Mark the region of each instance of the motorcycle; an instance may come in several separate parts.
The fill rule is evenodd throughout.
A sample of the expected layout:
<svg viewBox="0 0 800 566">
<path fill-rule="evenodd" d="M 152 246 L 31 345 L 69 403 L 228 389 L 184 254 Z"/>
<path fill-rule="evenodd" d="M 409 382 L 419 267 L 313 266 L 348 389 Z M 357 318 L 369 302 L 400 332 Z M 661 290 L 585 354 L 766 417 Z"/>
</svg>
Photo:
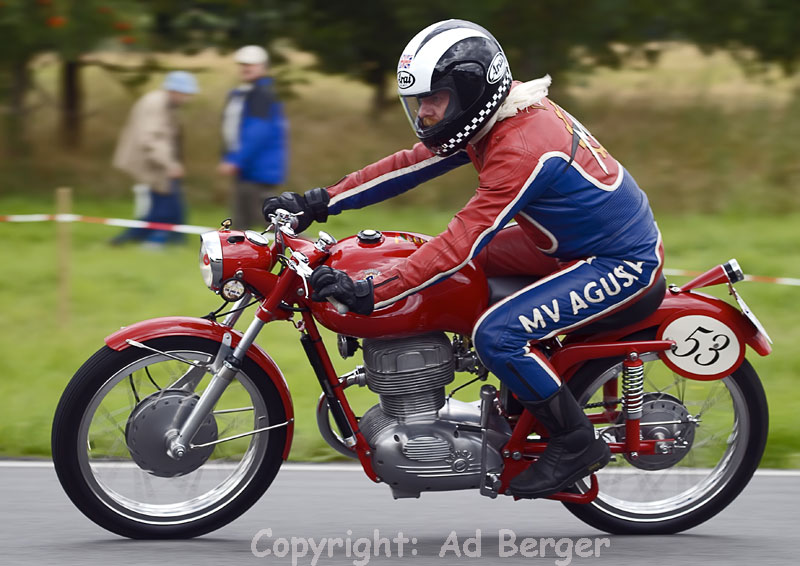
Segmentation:
<svg viewBox="0 0 800 566">
<path fill-rule="evenodd" d="M 474 351 L 470 336 L 474 322 L 489 305 L 532 282 L 524 278 L 488 279 L 473 262 L 445 280 L 365 317 L 350 313 L 340 303 L 311 301 L 308 279 L 314 268 L 325 264 L 363 279 L 417 250 L 429 237 L 411 232 L 364 230 L 339 242 L 323 231 L 315 242 L 294 232 L 297 216 L 280 209 L 266 232 L 230 230 L 230 222 L 201 236 L 200 267 L 206 285 L 224 299 L 223 307 L 205 318 L 167 317 L 138 322 L 106 337 L 104 346 L 82 365 L 64 391 L 53 422 L 52 452 L 58 479 L 71 500 L 87 517 L 110 531 L 131 538 L 186 538 L 208 533 L 238 518 L 264 494 L 290 453 L 295 418 L 289 389 L 280 368 L 254 340 L 267 322 L 292 321 L 321 390 L 316 421 L 324 440 L 341 455 L 358 461 L 369 480 L 385 483 L 395 498 L 418 497 L 428 491 L 476 490 L 491 499 L 505 494 L 510 480 L 534 461 L 547 446 L 547 432 L 504 385 L 483 384 L 474 403 L 454 399 L 453 392 L 490 376 Z M 679 287 L 658 285 L 635 305 L 572 334 L 539 344 L 611 449 L 612 461 L 603 469 L 549 498 L 563 503 L 575 516 L 599 530 L 622 534 L 674 533 L 696 526 L 720 512 L 744 489 L 759 463 L 767 439 L 768 413 L 763 386 L 744 354 L 748 345 L 762 357 L 771 352 L 769 336 L 732 286 L 744 277 L 734 259 Z M 338 334 L 338 353 L 346 359 L 363 350 L 363 363 L 341 377 L 336 374 L 318 324 Z M 367 387 L 380 401 L 357 417 L 346 396 L 351 387 Z M 717 284 L 726 284 L 740 308 L 695 290 Z M 233 329 L 244 309 L 259 304 L 245 332 Z M 457 373 L 470 374 L 470 380 L 446 394 Z M 649 303 L 647 311 L 630 320 L 636 305 Z"/>
</svg>

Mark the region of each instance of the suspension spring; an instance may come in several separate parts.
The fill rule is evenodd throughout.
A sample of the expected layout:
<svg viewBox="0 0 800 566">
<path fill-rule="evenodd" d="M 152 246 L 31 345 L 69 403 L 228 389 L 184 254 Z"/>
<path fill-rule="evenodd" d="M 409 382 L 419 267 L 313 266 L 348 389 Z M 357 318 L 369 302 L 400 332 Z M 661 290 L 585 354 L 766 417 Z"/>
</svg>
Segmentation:
<svg viewBox="0 0 800 566">
<path fill-rule="evenodd" d="M 626 359 L 623 365 L 622 386 L 622 400 L 624 413 L 627 419 L 638 419 L 642 416 L 644 381 L 644 367 L 643 363 L 635 353 L 630 355 L 629 359 Z"/>
</svg>

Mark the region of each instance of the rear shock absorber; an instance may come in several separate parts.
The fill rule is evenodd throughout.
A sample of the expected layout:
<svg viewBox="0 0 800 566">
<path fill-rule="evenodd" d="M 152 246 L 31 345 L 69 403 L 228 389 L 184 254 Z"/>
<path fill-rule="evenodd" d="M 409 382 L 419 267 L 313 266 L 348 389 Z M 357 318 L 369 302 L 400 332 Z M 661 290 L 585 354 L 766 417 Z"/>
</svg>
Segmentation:
<svg viewBox="0 0 800 566">
<path fill-rule="evenodd" d="M 640 447 L 640 422 L 643 412 L 644 366 L 642 361 L 637 353 L 632 352 L 623 363 L 622 392 L 623 413 L 625 418 L 626 436 L 626 447 L 631 458 L 637 458 Z"/>
</svg>

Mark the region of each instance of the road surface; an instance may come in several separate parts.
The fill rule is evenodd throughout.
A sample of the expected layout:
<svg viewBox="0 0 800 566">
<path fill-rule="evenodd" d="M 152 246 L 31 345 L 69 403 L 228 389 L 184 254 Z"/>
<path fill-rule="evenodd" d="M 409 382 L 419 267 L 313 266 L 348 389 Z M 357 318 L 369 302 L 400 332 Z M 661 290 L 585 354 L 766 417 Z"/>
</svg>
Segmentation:
<svg viewBox="0 0 800 566">
<path fill-rule="evenodd" d="M 300 564 L 339 565 L 396 564 L 444 566 L 454 564 L 601 564 L 649 566 L 670 564 L 781 565 L 796 564 L 800 537 L 800 472 L 759 472 L 739 499 L 714 519 L 680 535 L 640 537 L 607 535 L 581 523 L 557 503 L 487 499 L 473 492 L 429 493 L 418 499 L 393 501 L 387 486 L 373 484 L 358 469 L 343 465 L 286 465 L 268 492 L 250 511 L 232 524 L 206 536 L 186 541 L 134 541 L 121 538 L 96 526 L 73 507 L 61 489 L 50 462 L 0 462 L 0 565 L 163 565 L 168 566 Z"/>
</svg>

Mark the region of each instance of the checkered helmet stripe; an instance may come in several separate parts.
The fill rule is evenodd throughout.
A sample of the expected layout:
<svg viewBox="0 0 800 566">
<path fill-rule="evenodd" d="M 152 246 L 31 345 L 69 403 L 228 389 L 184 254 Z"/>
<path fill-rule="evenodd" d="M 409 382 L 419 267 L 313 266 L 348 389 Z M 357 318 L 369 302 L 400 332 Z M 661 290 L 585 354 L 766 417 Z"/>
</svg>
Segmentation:
<svg viewBox="0 0 800 566">
<path fill-rule="evenodd" d="M 498 106 L 504 99 L 510 87 L 511 79 L 510 73 L 506 73 L 501 81 L 500 88 L 492 96 L 492 97 L 478 113 L 478 115 L 470 120 L 461 131 L 457 132 L 455 136 L 449 139 L 442 147 L 449 150 L 456 148 L 461 148 L 484 124 L 496 111 Z"/>
</svg>

